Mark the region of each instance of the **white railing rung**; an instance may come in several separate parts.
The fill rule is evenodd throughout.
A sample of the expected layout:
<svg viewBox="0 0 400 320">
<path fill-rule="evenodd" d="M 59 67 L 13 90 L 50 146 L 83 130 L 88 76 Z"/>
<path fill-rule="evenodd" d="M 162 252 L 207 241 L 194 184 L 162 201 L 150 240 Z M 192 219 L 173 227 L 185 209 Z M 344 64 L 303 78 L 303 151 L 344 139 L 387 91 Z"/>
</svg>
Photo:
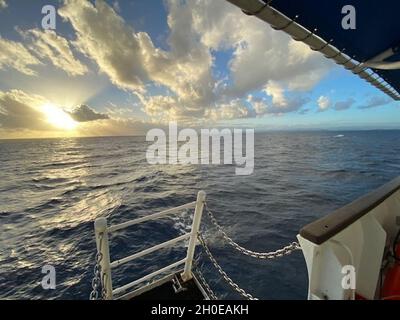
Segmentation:
<svg viewBox="0 0 400 320">
<path fill-rule="evenodd" d="M 190 203 L 166 210 L 155 214 L 149 215 L 144 217 L 129 221 L 123 223 L 108 227 L 107 231 L 110 232 L 114 232 L 118 230 L 122 229 L 141 223 L 148 221 L 153 220 L 159 219 L 166 216 L 177 212 L 178 211 L 190 208 L 195 206 L 196 202 L 196 201 Z"/>
<path fill-rule="evenodd" d="M 113 295 L 117 295 L 137 285 L 154 277 L 165 272 L 185 263 L 186 262 L 186 258 L 161 269 L 152 273 L 132 282 L 127 284 L 112 291 Z"/>
<path fill-rule="evenodd" d="M 192 265 L 196 246 L 198 241 L 197 237 L 199 229 L 202 213 L 206 195 L 204 191 L 199 191 L 197 195 L 197 200 L 193 202 L 189 203 L 157 213 L 112 226 L 107 227 L 107 218 L 98 218 L 95 222 L 95 232 L 97 247 L 97 253 L 102 255 L 104 258 L 100 261 L 101 273 L 100 279 L 105 280 L 103 284 L 106 292 L 106 299 L 110 300 L 114 298 L 113 294 L 118 295 L 157 276 L 167 272 L 171 272 L 168 276 L 173 276 L 172 272 L 176 272 L 175 268 L 184 264 L 180 271 L 184 271 L 181 275 L 183 280 L 188 282 L 192 277 Z M 184 209 L 195 208 L 191 232 L 180 236 L 136 253 L 132 255 L 110 263 L 109 233 L 148 221 L 159 219 L 172 214 L 176 214 L 181 213 Z M 168 266 L 161 269 L 132 282 L 122 286 L 113 290 L 111 269 L 144 256 L 163 248 L 172 246 L 179 242 L 189 239 L 187 253 L 185 258 Z M 94 290 L 91 294 L 96 293 Z"/>
<path fill-rule="evenodd" d="M 192 233 L 188 233 L 157 245 L 134 254 L 125 258 L 120 259 L 115 261 L 111 263 L 111 268 L 114 268 L 121 265 L 149 254 L 158 250 L 168 247 L 172 246 L 177 243 L 186 239 L 190 238 L 191 234 Z"/>
</svg>

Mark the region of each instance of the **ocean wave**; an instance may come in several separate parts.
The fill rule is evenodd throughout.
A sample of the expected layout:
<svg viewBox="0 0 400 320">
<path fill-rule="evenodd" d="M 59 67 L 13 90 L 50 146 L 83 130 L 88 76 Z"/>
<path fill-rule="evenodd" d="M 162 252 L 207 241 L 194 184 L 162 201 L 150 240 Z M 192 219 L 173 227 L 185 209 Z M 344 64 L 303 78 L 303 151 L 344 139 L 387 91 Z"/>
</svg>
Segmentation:
<svg viewBox="0 0 400 320">
<path fill-rule="evenodd" d="M 113 138 L 113 143 L 107 138 L 30 141 L 15 147 L 15 152 L 1 155 L 7 166 L 0 174 L 0 229 L 2 267 L 0 271 L 0 298 L 53 299 L 87 299 L 90 291 L 95 249 L 93 222 L 97 217 L 108 217 L 109 226 L 194 201 L 199 190 L 206 190 L 208 204 L 227 233 L 239 243 L 255 249 L 274 249 L 295 238 L 302 226 L 334 210 L 399 175 L 400 151 L 400 131 L 378 133 L 370 132 L 355 132 L 335 135 L 330 132 L 256 134 L 255 169 L 253 176 L 236 177 L 232 166 L 202 166 L 148 165 L 145 160 L 145 143 L 127 138 Z M 201 227 L 213 252 L 224 267 L 239 283 L 245 283 L 263 298 L 283 297 L 297 299 L 307 297 L 307 276 L 303 257 L 299 254 L 267 264 L 240 256 L 229 248 L 210 223 L 208 216 L 204 213 Z M 190 231 L 193 209 L 176 215 L 121 230 L 110 236 L 112 259 L 125 256 Z M 174 247 L 123 266 L 112 274 L 116 284 L 134 279 L 185 255 L 185 244 Z M 46 292 L 37 285 L 41 266 L 48 263 L 56 265 L 58 283 L 57 290 Z M 227 291 L 207 260 L 202 258 L 199 262 L 217 293 L 229 299 L 237 298 L 234 294 Z M 34 152 L 20 160 L 27 147 Z M 336 140 L 343 135 L 350 138 Z"/>
</svg>

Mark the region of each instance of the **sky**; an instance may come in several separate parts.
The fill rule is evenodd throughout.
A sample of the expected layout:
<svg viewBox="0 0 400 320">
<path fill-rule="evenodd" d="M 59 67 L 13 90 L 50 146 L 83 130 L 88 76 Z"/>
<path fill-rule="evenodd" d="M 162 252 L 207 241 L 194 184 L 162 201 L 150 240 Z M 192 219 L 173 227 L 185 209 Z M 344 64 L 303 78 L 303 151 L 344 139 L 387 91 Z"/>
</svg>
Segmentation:
<svg viewBox="0 0 400 320">
<path fill-rule="evenodd" d="M 268 24 L 246 14 L 225 0 L 114 0 L 104 1 L 70 0 L 50 1 L 0 0 L 0 138 L 29 138 L 128 135 L 145 135 L 150 128 L 163 127 L 171 121 L 177 121 L 180 127 L 244 127 L 258 130 L 357 129 L 400 129 L 400 104 L 356 76 L 283 33 L 272 29 Z M 42 6 L 53 4 L 57 8 L 56 30 L 43 30 L 42 25 Z"/>
</svg>

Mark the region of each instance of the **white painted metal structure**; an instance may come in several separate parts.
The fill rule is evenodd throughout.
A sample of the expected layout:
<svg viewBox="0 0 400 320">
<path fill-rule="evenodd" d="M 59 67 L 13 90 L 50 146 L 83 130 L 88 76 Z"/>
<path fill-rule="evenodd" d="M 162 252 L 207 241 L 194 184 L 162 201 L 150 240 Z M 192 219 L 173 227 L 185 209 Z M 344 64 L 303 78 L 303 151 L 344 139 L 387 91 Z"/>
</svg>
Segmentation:
<svg viewBox="0 0 400 320">
<path fill-rule="evenodd" d="M 378 200 L 376 205 L 352 223 L 326 240 L 319 243 L 313 242 L 301 235 L 297 235 L 307 264 L 309 283 L 308 298 L 312 300 L 328 299 L 333 300 L 350 300 L 355 298 L 355 293 L 369 300 L 377 299 L 379 295 L 379 279 L 383 256 L 386 248 L 391 247 L 400 226 L 400 190 L 399 186 L 400 179 L 397 179 L 397 191 L 382 201 Z M 335 215 L 340 216 L 343 212 L 350 213 L 364 208 L 367 201 L 376 197 L 376 191 L 347 206 L 347 210 L 340 209 L 336 212 L 332 213 L 330 221 L 334 221 Z M 346 272 L 345 265 L 354 267 L 356 279 L 355 288 L 346 289 L 342 284 Z M 329 216 L 321 219 L 322 226 L 329 221 Z M 326 228 L 330 227 L 328 222 Z"/>
<path fill-rule="evenodd" d="M 373 58 L 372 59 L 365 62 L 364 65 L 371 68 L 386 70 L 393 70 L 400 69 L 400 61 L 392 62 L 385 62 L 384 60 L 389 58 L 395 55 L 393 48 L 389 48 L 383 52 Z"/>
<path fill-rule="evenodd" d="M 193 278 L 192 269 L 193 261 L 203 210 L 206 195 L 204 191 L 200 191 L 197 196 L 197 200 L 193 202 L 174 208 L 116 225 L 107 227 L 107 218 L 100 218 L 95 220 L 95 233 L 98 252 L 102 254 L 101 265 L 101 277 L 102 285 L 105 290 L 105 298 L 109 300 L 120 297 L 129 290 L 142 284 L 150 288 L 151 285 L 145 284 L 149 281 L 162 274 L 169 273 L 169 275 L 161 281 L 167 281 L 171 279 L 173 275 L 173 271 L 180 266 L 184 266 L 183 272 L 181 276 L 185 282 Z M 109 233 L 142 223 L 166 217 L 170 215 L 182 213 L 185 209 L 195 209 L 191 232 L 154 246 L 121 259 L 112 262 L 110 261 L 109 238 Z M 190 239 L 189 242 L 186 257 L 165 267 L 116 289 L 113 289 L 111 271 L 115 268 L 129 262 L 164 248 L 174 246 L 176 243 Z M 139 291 L 143 288 L 138 288 Z"/>
<path fill-rule="evenodd" d="M 345 54 L 342 49 L 340 50 L 328 42 L 314 34 L 316 30 L 312 31 L 305 28 L 267 4 L 271 1 L 266 0 L 267 5 L 257 0 L 226 0 L 242 9 L 246 14 L 253 15 L 270 24 L 274 29 L 283 31 L 290 35 L 294 40 L 302 42 L 309 46 L 312 50 L 320 52 L 330 59 L 334 60 L 337 64 L 342 65 L 353 73 L 357 75 L 388 95 L 395 100 L 400 100 L 400 94 L 388 83 L 368 67 L 379 67 L 383 69 L 391 69 L 399 67 L 397 63 L 387 63 L 374 59 L 366 63 L 359 62 Z"/>
</svg>

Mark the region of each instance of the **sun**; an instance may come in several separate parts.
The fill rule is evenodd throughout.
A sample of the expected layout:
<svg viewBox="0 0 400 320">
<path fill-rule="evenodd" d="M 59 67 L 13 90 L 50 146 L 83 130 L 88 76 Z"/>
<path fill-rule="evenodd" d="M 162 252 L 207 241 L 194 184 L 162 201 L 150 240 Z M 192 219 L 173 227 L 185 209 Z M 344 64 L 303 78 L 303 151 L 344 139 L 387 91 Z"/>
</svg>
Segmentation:
<svg viewBox="0 0 400 320">
<path fill-rule="evenodd" d="M 60 129 L 67 130 L 72 130 L 76 128 L 78 124 L 69 114 L 62 109 L 54 105 L 49 103 L 42 106 L 42 110 L 46 117 L 47 117 L 47 121 L 52 125 Z"/>
</svg>

